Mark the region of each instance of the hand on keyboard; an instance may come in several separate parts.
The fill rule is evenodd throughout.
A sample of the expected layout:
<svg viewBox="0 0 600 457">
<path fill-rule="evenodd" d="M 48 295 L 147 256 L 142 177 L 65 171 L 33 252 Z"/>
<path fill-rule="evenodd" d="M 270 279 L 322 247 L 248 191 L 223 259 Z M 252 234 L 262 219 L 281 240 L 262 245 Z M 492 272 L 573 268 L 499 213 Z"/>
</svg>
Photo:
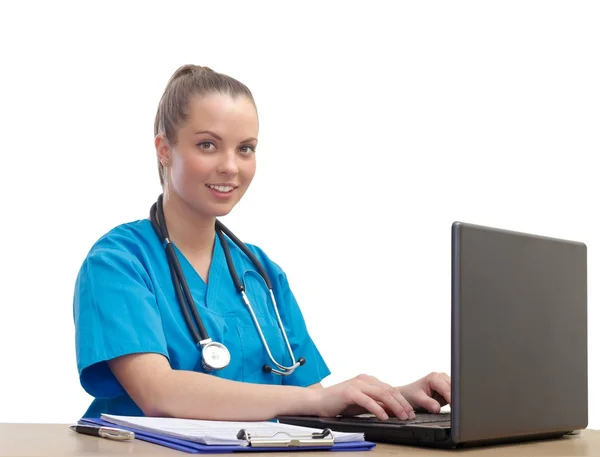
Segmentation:
<svg viewBox="0 0 600 457">
<path fill-rule="evenodd" d="M 318 415 L 324 417 L 334 417 L 340 414 L 345 415 L 355 415 L 365 413 L 372 413 L 378 420 L 388 420 L 391 416 L 404 421 L 415 419 L 415 408 L 424 409 L 435 414 L 439 413 L 442 406 L 450 403 L 450 377 L 444 373 L 432 373 L 413 383 L 400 387 L 393 387 L 372 376 L 362 375 L 336 385 L 318 390 L 315 404 Z"/>
<path fill-rule="evenodd" d="M 435 414 L 440 412 L 441 407 L 451 403 L 451 381 L 449 376 L 444 373 L 432 373 L 408 385 L 396 388 L 411 405 L 416 410 L 422 409 Z"/>
<path fill-rule="evenodd" d="M 319 410 L 318 415 L 325 417 L 334 417 L 339 414 L 352 415 L 367 412 L 373 413 L 378 419 L 385 420 L 392 415 L 404 420 L 413 419 L 415 415 L 412 407 L 399 390 L 371 376 L 365 375 L 360 375 L 354 378 L 336 385 L 317 391 L 320 398 L 318 400 Z"/>
</svg>

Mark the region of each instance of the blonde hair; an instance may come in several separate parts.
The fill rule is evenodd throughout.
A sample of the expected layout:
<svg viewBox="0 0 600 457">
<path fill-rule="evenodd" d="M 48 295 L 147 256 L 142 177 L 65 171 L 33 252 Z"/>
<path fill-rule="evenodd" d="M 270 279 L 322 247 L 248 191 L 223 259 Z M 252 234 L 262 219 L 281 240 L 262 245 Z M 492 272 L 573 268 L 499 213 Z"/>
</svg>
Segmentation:
<svg viewBox="0 0 600 457">
<path fill-rule="evenodd" d="M 161 134 L 165 136 L 169 144 L 176 145 L 176 131 L 187 118 L 190 99 L 195 96 L 201 96 L 214 93 L 228 94 L 233 97 L 238 96 L 247 96 L 256 107 L 254 99 L 251 92 L 246 85 L 231 77 L 214 71 L 207 67 L 188 64 L 177 69 L 170 78 L 160 100 L 155 118 L 154 131 L 154 136 Z M 164 168 L 158 159 L 158 168 L 161 185 L 164 185 Z"/>
</svg>

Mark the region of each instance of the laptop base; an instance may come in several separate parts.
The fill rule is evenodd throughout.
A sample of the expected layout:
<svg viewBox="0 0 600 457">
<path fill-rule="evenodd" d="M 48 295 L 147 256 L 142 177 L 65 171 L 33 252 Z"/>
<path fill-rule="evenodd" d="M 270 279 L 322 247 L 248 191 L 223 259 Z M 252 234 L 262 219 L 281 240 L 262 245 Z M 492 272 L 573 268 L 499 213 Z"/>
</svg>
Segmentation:
<svg viewBox="0 0 600 457">
<path fill-rule="evenodd" d="M 335 431 L 364 433 L 367 441 L 392 444 L 421 445 L 429 447 L 450 448 L 454 447 L 451 437 L 451 431 L 449 426 L 443 426 L 432 424 L 401 425 L 397 423 L 373 422 L 363 422 L 359 421 L 352 423 L 342 420 L 345 418 L 325 418 L 313 416 L 281 416 L 277 418 L 281 423 L 317 428 L 330 428 Z"/>
<path fill-rule="evenodd" d="M 495 445 L 507 445 L 530 441 L 539 441 L 553 439 L 558 439 L 570 433 L 570 431 L 497 438 L 458 444 L 453 442 L 451 436 L 451 428 L 447 426 L 437 426 L 433 424 L 421 424 L 401 426 L 397 423 L 386 424 L 385 422 L 357 423 L 353 424 L 339 420 L 342 418 L 325 418 L 313 416 L 281 416 L 277 418 L 281 423 L 316 428 L 330 428 L 335 431 L 346 432 L 357 432 L 365 434 L 365 440 L 377 443 L 398 444 L 419 447 L 450 449 L 457 449 Z"/>
</svg>

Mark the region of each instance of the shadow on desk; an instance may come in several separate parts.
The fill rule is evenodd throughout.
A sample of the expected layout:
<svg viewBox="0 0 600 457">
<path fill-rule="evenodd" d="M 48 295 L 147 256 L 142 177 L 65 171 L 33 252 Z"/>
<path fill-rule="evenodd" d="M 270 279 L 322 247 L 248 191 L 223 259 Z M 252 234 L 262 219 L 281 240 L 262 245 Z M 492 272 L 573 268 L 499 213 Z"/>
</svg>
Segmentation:
<svg viewBox="0 0 600 457">
<path fill-rule="evenodd" d="M 67 424 L 22 424 L 0 423 L 0 457 L 99 457 L 124 455 L 135 456 L 184 456 L 189 454 L 139 440 L 117 442 L 102 438 L 79 434 L 70 430 Z M 514 444 L 488 446 L 453 450 L 436 450 L 428 448 L 418 448 L 402 445 L 378 444 L 372 451 L 352 451 L 351 457 L 401 457 L 424 456 L 433 457 L 440 456 L 467 455 L 471 457 L 542 457 L 561 457 L 565 456 L 586 457 L 600 457 L 600 430 L 584 430 L 578 435 L 567 436 L 557 439 Z M 275 453 L 258 453 L 244 454 L 249 457 L 284 455 L 290 457 L 300 457 L 299 452 L 279 452 Z M 336 452 L 328 451 L 309 451 L 309 457 L 330 457 Z M 343 452 L 344 456 L 348 457 L 349 453 Z"/>
</svg>

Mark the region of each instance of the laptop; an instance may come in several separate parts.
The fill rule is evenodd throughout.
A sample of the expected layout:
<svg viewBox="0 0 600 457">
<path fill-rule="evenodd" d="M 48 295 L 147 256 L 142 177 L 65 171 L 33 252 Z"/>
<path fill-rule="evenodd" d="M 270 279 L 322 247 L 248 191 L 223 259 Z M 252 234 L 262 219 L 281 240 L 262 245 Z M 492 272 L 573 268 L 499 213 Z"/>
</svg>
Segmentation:
<svg viewBox="0 0 600 457">
<path fill-rule="evenodd" d="M 404 421 L 394 418 L 382 422 L 370 414 L 327 418 L 300 416 L 280 416 L 279 422 L 347 432 L 363 432 L 368 441 L 450 448 L 560 437 L 586 428 L 588 423 L 587 341 L 587 249 L 584 243 L 454 221 L 451 230 L 451 354 L 452 404 L 448 413 L 438 415 L 418 414 L 415 420 Z"/>
</svg>

